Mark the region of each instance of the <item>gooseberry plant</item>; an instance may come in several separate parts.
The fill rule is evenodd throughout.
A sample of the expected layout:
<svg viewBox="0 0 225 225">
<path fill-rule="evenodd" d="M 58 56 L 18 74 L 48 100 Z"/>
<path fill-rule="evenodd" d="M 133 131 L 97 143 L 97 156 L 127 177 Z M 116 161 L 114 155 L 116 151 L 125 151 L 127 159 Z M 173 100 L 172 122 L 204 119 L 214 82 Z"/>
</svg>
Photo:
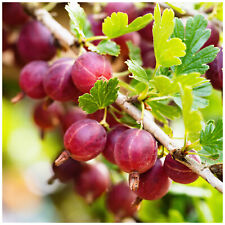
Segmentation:
<svg viewBox="0 0 225 225">
<path fill-rule="evenodd" d="M 65 149 L 55 161 L 54 169 L 56 178 L 64 181 L 63 174 L 70 166 L 62 166 L 69 159 L 73 165 L 78 161 L 81 168 L 74 179 L 76 189 L 88 202 L 93 201 L 109 188 L 107 207 L 118 217 L 122 218 L 126 215 L 132 215 L 137 209 L 138 199 L 157 200 L 168 193 L 172 181 L 185 184 L 195 181 L 200 175 L 209 182 L 203 168 L 208 168 L 222 165 L 222 139 L 223 127 L 222 120 L 214 121 L 204 121 L 200 110 L 207 107 L 209 103 L 208 99 L 213 87 L 222 90 L 222 48 L 206 44 L 211 35 L 211 31 L 207 27 L 208 21 L 201 14 L 188 18 L 185 23 L 181 18 L 175 17 L 174 10 L 183 11 L 169 4 L 173 9 L 161 10 L 159 4 L 151 5 L 151 13 L 141 13 L 140 17 L 129 19 L 129 12 L 121 12 L 113 5 L 105 7 L 106 17 L 97 21 L 86 15 L 84 10 L 77 2 L 70 2 L 65 7 L 70 18 L 70 27 L 75 43 L 72 47 L 76 46 L 79 52 L 75 59 L 67 58 L 59 59 L 49 66 L 46 62 L 39 61 L 28 64 L 21 72 L 20 85 L 23 92 L 31 98 L 45 98 L 45 107 L 38 110 L 43 112 L 35 117 L 37 122 L 42 113 L 45 121 L 49 121 L 51 129 L 55 124 L 47 110 L 53 101 L 66 102 L 70 101 L 84 111 L 74 110 L 73 106 L 53 115 L 61 122 L 63 128 Z M 131 193 L 126 183 L 116 184 L 110 189 L 109 174 L 101 174 L 98 165 L 90 166 L 88 161 L 97 157 L 101 159 L 101 154 L 105 157 L 104 162 L 110 168 L 116 171 L 120 170 L 129 174 L 129 184 Z M 148 34 L 154 50 L 155 68 L 144 66 L 141 47 L 137 44 L 141 37 L 138 32 L 147 28 L 152 29 Z M 185 130 L 182 146 L 178 146 L 170 125 L 172 121 L 182 117 Z M 120 71 L 114 72 L 110 61 L 119 59 L 123 62 Z M 222 192 L 221 181 L 215 177 L 211 184 Z M 102 29 L 96 32 L 102 35 L 95 35 L 91 25 L 94 21 Z M 110 115 L 119 126 L 113 127 L 106 121 Z M 117 189 L 125 195 L 126 205 L 117 193 Z M 115 208 L 116 201 L 121 202 L 121 213 Z M 68 125 L 64 122 L 71 111 Z M 188 155 L 194 165 L 187 160 Z M 34 60 L 46 60 L 42 57 Z M 212 71 L 211 66 L 218 69 Z M 147 33 L 144 38 L 149 40 Z M 46 71 L 40 73 L 37 69 Z M 43 53 L 40 47 L 40 56 Z M 221 177 L 216 172 L 215 176 Z M 46 127 L 41 125 L 42 130 Z M 95 187 L 96 178 L 98 182 Z M 98 119 L 99 114 L 102 118 Z"/>
</svg>

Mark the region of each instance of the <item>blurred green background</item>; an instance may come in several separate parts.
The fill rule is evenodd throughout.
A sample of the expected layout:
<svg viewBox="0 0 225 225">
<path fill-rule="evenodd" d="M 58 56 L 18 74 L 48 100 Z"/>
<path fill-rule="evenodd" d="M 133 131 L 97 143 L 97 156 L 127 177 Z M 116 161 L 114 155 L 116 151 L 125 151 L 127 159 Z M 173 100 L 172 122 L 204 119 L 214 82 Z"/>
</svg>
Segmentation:
<svg viewBox="0 0 225 225">
<path fill-rule="evenodd" d="M 4 57 L 10 58 L 9 52 L 7 56 L 3 55 L 3 98 L 2 102 L 3 112 L 2 124 L 3 176 L 3 222 L 113 222 L 114 218 L 106 209 L 104 195 L 91 205 L 86 204 L 84 200 L 78 195 L 75 192 L 72 184 L 63 185 L 57 181 L 52 185 L 48 185 L 47 181 L 53 174 L 51 167 L 53 161 L 57 154 L 63 147 L 61 130 L 59 129 L 47 132 L 44 140 L 40 140 L 40 132 L 33 122 L 32 114 L 33 106 L 37 101 L 32 100 L 27 97 L 20 102 L 14 105 L 10 101 L 11 97 L 15 96 L 19 90 L 18 79 L 20 67 L 16 66 L 13 62 L 9 63 Z M 222 222 L 223 218 L 223 196 L 200 177 L 199 179 L 190 185 L 173 184 L 169 192 L 164 198 L 154 201 L 143 201 L 137 215 L 138 220 L 144 222 L 194 222 L 209 223 Z M 214 90 L 209 98 L 210 101 L 209 106 L 202 111 L 205 120 L 222 118 L 222 101 L 221 92 Z M 183 125 L 182 121 L 174 121 L 173 128 L 178 131 L 182 129 Z M 62 6 L 58 5 L 56 10 L 64 10 Z M 123 222 L 133 222 L 133 219 L 127 219 Z M 66 24 L 66 19 L 62 22 Z"/>
</svg>

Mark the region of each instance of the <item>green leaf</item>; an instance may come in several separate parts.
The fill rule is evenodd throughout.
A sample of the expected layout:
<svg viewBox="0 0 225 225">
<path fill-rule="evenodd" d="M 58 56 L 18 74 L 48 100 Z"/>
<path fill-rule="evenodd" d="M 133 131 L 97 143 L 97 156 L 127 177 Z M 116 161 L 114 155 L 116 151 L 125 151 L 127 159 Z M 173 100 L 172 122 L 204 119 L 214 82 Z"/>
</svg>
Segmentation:
<svg viewBox="0 0 225 225">
<path fill-rule="evenodd" d="M 159 102 L 153 101 L 147 101 L 147 102 L 150 106 L 152 109 L 152 113 L 156 115 L 157 119 L 158 117 L 162 122 L 166 122 L 165 121 L 163 118 L 163 121 L 161 119 L 162 117 L 166 119 L 174 120 L 174 119 L 178 118 L 181 114 L 179 108 L 176 106 L 174 106 L 168 105 L 158 101 Z"/>
<path fill-rule="evenodd" d="M 127 64 L 128 68 L 128 70 L 132 73 L 133 77 L 133 78 L 137 80 L 145 83 L 145 84 L 149 85 L 149 81 L 150 79 L 148 75 L 144 69 L 139 65 L 138 64 L 136 61 L 131 60 L 127 60 L 125 63 Z"/>
<path fill-rule="evenodd" d="M 114 41 L 108 40 L 103 40 L 96 46 L 92 45 L 87 48 L 90 50 L 96 52 L 103 55 L 109 54 L 108 55 L 118 56 L 120 52 L 120 46 L 115 43 Z"/>
<path fill-rule="evenodd" d="M 207 25 L 207 21 L 203 16 L 199 15 L 198 15 L 193 18 L 188 19 L 186 24 L 185 37 L 186 50 L 186 54 L 182 59 L 182 64 L 177 66 L 176 65 L 175 73 L 178 75 L 183 74 L 187 74 L 193 72 L 199 72 L 200 74 L 204 74 L 206 70 L 208 70 L 209 66 L 205 64 L 207 64 L 211 62 L 215 59 L 217 54 L 219 51 L 219 49 L 212 46 L 212 45 L 205 48 L 199 51 L 199 50 L 204 44 L 208 39 L 210 35 L 210 30 L 206 29 Z M 180 27 L 183 26 L 179 20 L 176 20 L 176 23 L 179 23 L 179 29 L 175 30 L 173 36 L 180 38 L 184 35 L 179 32 L 182 28 Z"/>
<path fill-rule="evenodd" d="M 192 88 L 193 90 L 192 95 L 193 93 L 193 99 L 192 110 L 196 110 L 199 108 L 204 108 L 209 105 L 208 104 L 208 100 L 204 98 L 208 96 L 211 94 L 212 87 L 209 81 L 203 77 L 201 77 L 199 73 L 189 73 L 191 74 L 175 77 L 171 79 L 169 77 L 161 75 L 154 77 L 154 79 L 150 81 L 150 85 L 151 84 L 156 88 L 158 96 L 174 96 L 174 100 L 177 105 L 182 109 L 180 90 L 179 83 L 183 86 L 188 86 Z"/>
<path fill-rule="evenodd" d="M 172 36 L 173 37 L 175 37 L 180 38 L 184 43 L 184 27 L 181 19 L 175 18 L 175 25 L 174 30 Z"/>
<path fill-rule="evenodd" d="M 192 92 L 194 100 L 193 98 L 193 101 L 192 110 L 202 109 L 208 106 L 209 102 L 209 100 L 204 97 L 206 97 L 210 96 L 212 91 L 212 87 L 210 83 L 211 82 L 202 82 L 202 85 L 200 82 L 199 86 L 194 87 Z M 176 94 L 174 98 L 174 100 L 179 107 L 182 108 L 182 106 L 180 94 Z M 185 83 L 182 84 L 185 85 Z M 184 76 L 179 76 L 182 77 Z"/>
<path fill-rule="evenodd" d="M 193 98 L 192 90 L 190 87 L 186 86 L 181 88 L 182 89 L 182 93 L 181 97 L 182 101 L 182 111 L 185 128 L 185 133 L 187 134 L 190 141 L 195 141 L 200 138 L 199 137 L 202 126 L 201 122 L 202 120 L 202 116 L 200 112 L 198 111 L 194 111 L 192 110 Z"/>
<path fill-rule="evenodd" d="M 152 14 L 147 14 L 141 17 L 136 18 L 133 22 L 128 25 L 128 17 L 126 13 L 124 13 L 120 12 L 116 13 L 115 12 L 111 14 L 111 17 L 109 17 L 105 18 L 103 23 L 102 25 L 102 29 L 103 33 L 111 39 L 114 38 L 124 35 L 124 34 L 132 32 L 137 31 L 143 28 L 152 21 Z"/>
<path fill-rule="evenodd" d="M 103 109 L 113 103 L 116 99 L 118 95 L 118 93 L 119 87 L 117 87 L 118 83 L 119 82 L 117 78 L 113 78 L 108 81 L 99 80 L 95 83 L 94 87 L 90 90 L 90 94 L 87 93 L 79 97 L 79 107 L 80 107 L 85 111 L 90 114 L 95 112 L 100 109 Z"/>
<path fill-rule="evenodd" d="M 218 153 L 212 154 L 209 153 L 203 149 L 199 151 L 198 152 L 201 159 L 201 162 L 206 164 L 209 165 L 213 165 L 217 163 L 223 163 L 223 151 L 219 151 Z"/>
<path fill-rule="evenodd" d="M 179 87 L 177 83 L 176 85 L 170 78 L 166 76 L 160 75 L 161 76 L 157 76 L 152 80 L 151 81 L 151 85 L 152 83 L 158 92 L 160 97 L 161 96 L 172 95 L 179 91 Z"/>
<path fill-rule="evenodd" d="M 154 18 L 153 33 L 154 45 L 154 49 L 156 60 L 156 64 L 161 66 L 168 67 L 181 64 L 181 61 L 179 57 L 183 57 L 185 55 L 185 51 L 186 47 L 182 40 L 178 38 L 170 38 L 174 30 L 174 14 L 173 10 L 169 9 L 164 10 L 163 14 L 161 19 L 161 14 L 160 9 L 158 4 L 157 4 L 154 11 Z"/>
<path fill-rule="evenodd" d="M 135 45 L 130 41 L 127 41 L 126 43 L 128 47 L 129 51 L 129 57 L 132 61 L 136 61 L 137 64 L 141 66 L 143 64 L 141 55 L 141 51 L 139 47 Z"/>
<path fill-rule="evenodd" d="M 218 153 L 218 151 L 222 151 L 223 149 L 223 124 L 222 120 L 219 120 L 215 126 L 215 121 L 208 121 L 208 122 L 204 130 L 201 131 L 200 138 L 200 143 L 205 151 L 206 151 L 212 155 Z"/>
<path fill-rule="evenodd" d="M 180 90 L 179 83 L 184 86 L 189 86 L 196 90 L 195 91 L 196 95 L 198 94 L 197 90 L 199 90 L 196 88 L 200 88 L 203 84 L 209 83 L 209 80 L 208 80 L 203 77 L 201 77 L 199 73 L 191 73 L 181 76 L 175 77 L 171 79 L 169 77 L 162 75 L 156 76 L 152 81 L 151 79 L 151 84 L 153 84 L 159 93 L 160 96 L 170 95 L 174 95 L 176 93 L 180 92 Z M 209 91 L 209 90 L 210 89 L 206 90 Z"/>
<path fill-rule="evenodd" d="M 77 32 L 81 37 L 85 37 L 84 33 L 84 29 L 85 31 L 87 27 L 87 20 L 86 15 L 83 8 L 81 7 L 80 6 L 77 2 L 73 1 L 74 2 L 69 2 L 65 7 L 65 8 L 69 14 L 69 16 L 71 20 L 71 26 L 74 30 L 76 34 Z"/>
</svg>

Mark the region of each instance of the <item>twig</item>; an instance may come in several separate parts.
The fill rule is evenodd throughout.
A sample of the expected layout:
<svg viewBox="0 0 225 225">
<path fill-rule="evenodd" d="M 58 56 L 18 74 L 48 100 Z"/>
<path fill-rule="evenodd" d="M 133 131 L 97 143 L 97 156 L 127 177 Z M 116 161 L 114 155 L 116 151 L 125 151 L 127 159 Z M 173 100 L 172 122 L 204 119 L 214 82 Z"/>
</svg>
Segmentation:
<svg viewBox="0 0 225 225">
<path fill-rule="evenodd" d="M 23 5 L 28 12 L 32 15 L 39 21 L 43 23 L 51 32 L 58 41 L 61 46 L 66 49 L 72 48 L 72 49 L 77 55 L 77 39 L 66 29 L 54 19 L 51 15 L 46 9 L 42 8 L 38 8 L 38 5 L 34 3 L 23 3 Z M 75 46 L 76 48 L 73 48 Z"/>
<path fill-rule="evenodd" d="M 64 28 L 56 21 L 52 17 L 45 9 L 39 9 L 31 7 L 32 3 L 23 4 L 30 13 L 31 13 L 48 28 L 63 47 L 70 48 L 75 45 L 76 41 L 74 37 L 69 31 Z M 143 123 L 144 129 L 148 131 L 163 145 L 170 151 L 179 150 L 184 146 L 179 145 L 176 141 L 171 139 L 158 125 L 154 122 L 152 114 L 148 111 L 144 109 L 144 116 Z M 187 166 L 192 170 L 199 175 L 219 191 L 223 193 L 223 183 L 217 178 L 211 172 L 208 168 L 203 165 L 198 163 L 187 155 L 183 160 L 178 159 L 182 163 Z M 139 121 L 141 118 L 141 111 L 131 104 L 127 102 L 127 98 L 123 94 L 119 93 L 116 102 L 117 106 L 118 105 L 126 112 L 136 120 Z"/>
</svg>

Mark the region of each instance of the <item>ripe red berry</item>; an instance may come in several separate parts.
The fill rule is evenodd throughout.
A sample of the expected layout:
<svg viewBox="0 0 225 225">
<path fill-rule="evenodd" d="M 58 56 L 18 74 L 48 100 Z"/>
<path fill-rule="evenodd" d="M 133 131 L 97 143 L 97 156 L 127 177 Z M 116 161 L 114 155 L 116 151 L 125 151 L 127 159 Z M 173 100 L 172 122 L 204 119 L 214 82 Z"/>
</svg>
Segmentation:
<svg viewBox="0 0 225 225">
<path fill-rule="evenodd" d="M 72 78 L 74 83 L 79 90 L 85 93 L 90 91 L 90 90 L 98 79 L 110 79 L 112 76 L 112 69 L 110 64 L 106 59 L 105 57 L 93 52 L 87 52 L 78 57 L 74 64 L 72 68 Z"/>
<path fill-rule="evenodd" d="M 19 83 L 20 86 L 24 93 L 30 97 L 36 99 L 40 99 L 45 97 L 46 95 L 43 84 L 43 80 L 49 67 L 48 68 L 48 64 L 44 61 L 32 61 L 23 68 L 20 74 Z"/>
<path fill-rule="evenodd" d="M 147 26 L 142 29 L 138 31 L 142 38 L 151 43 L 153 42 L 153 37 L 152 30 L 153 26 L 153 22 L 154 21 L 150 22 Z M 140 11 L 139 16 L 143 16 L 148 13 L 152 13 L 153 15 L 154 11 L 154 5 L 149 5 L 149 6 L 145 8 Z"/>
<path fill-rule="evenodd" d="M 110 2 L 105 6 L 104 11 L 109 17 L 114 12 L 122 12 L 127 14 L 128 16 L 128 22 L 131 23 L 137 16 L 137 10 L 134 4 L 135 3 L 129 2 Z"/>
<path fill-rule="evenodd" d="M 75 189 L 80 195 L 84 197 L 87 202 L 87 203 L 91 203 L 103 194 L 109 187 L 110 183 L 110 179 L 109 172 L 106 166 L 102 163 L 98 162 L 99 163 L 91 164 L 86 164 L 84 165 L 82 170 L 79 175 L 75 179 Z"/>
<path fill-rule="evenodd" d="M 123 132 L 120 136 L 115 146 L 114 155 L 116 163 L 122 171 L 130 173 L 129 180 L 131 190 L 135 190 L 138 188 L 139 178 L 139 174 L 145 172 L 151 168 L 155 163 L 157 156 L 157 145 L 155 140 L 153 136 L 148 132 L 144 130 L 134 128 Z"/>
<path fill-rule="evenodd" d="M 64 144 L 67 150 L 69 151 L 72 158 L 79 161 L 86 161 L 94 158 L 103 151 L 104 148 L 106 143 L 106 137 L 107 135 L 105 130 L 97 121 L 89 119 L 83 119 L 85 120 L 80 120 L 70 126 L 67 130 L 64 136 Z"/>
<path fill-rule="evenodd" d="M 172 182 L 172 181 L 168 176 L 165 171 L 165 169 L 163 166 L 163 159 L 157 159 L 156 163 L 155 164 L 151 169 L 144 173 L 140 175 L 140 180 L 139 187 L 136 193 L 139 197 L 148 200 L 156 200 L 161 198 L 165 195 L 166 195 L 169 189 Z"/>
<path fill-rule="evenodd" d="M 72 66 L 74 62 L 74 59 L 68 58 L 61 58 L 51 65 L 45 76 L 44 81 L 44 87 L 46 92 L 48 96 L 54 100 L 60 101 L 64 101 L 75 100 L 78 98 L 79 94 L 81 94 L 74 85 L 72 79 L 71 74 Z"/>
<path fill-rule="evenodd" d="M 210 45 L 214 45 L 215 47 L 218 46 L 219 40 L 219 32 L 215 25 L 213 23 L 209 22 L 208 26 L 206 27 L 211 30 L 211 34 L 209 38 L 206 42 L 202 47 L 203 48 L 204 48 Z"/>
<path fill-rule="evenodd" d="M 74 108 L 70 108 L 62 117 L 61 122 L 63 129 L 63 130 L 65 133 L 67 129 L 74 123 L 78 121 L 86 118 L 87 116 L 85 112 L 81 109 L 78 107 L 72 107 Z"/>
<path fill-rule="evenodd" d="M 107 139 L 106 146 L 102 153 L 105 158 L 112 163 L 116 164 L 116 162 L 114 156 L 115 146 L 118 140 L 118 139 L 123 132 L 129 128 L 122 125 L 116 125 L 107 135 Z"/>
<path fill-rule="evenodd" d="M 156 142 L 154 138 L 149 132 L 135 128 L 131 129 L 129 129 L 121 134 L 115 146 L 115 150 L 114 155 L 117 165 L 124 171 L 128 173 L 134 172 L 138 172 L 141 173 L 145 172 L 153 166 L 156 160 L 157 155 L 157 151 L 156 150 L 157 146 Z"/>
<path fill-rule="evenodd" d="M 113 186 L 107 194 L 106 203 L 107 207 L 115 216 L 118 220 L 122 219 L 126 217 L 130 217 L 134 216 L 135 212 L 137 211 L 137 207 L 133 205 L 134 201 L 135 201 L 137 196 L 134 192 L 130 190 L 128 185 L 124 182 L 120 182 L 120 183 Z"/>
<path fill-rule="evenodd" d="M 56 49 L 54 45 L 54 39 L 51 33 L 44 25 L 37 21 L 32 21 L 25 24 L 20 33 L 17 45 L 18 50 L 19 54 L 24 62 L 29 62 L 35 60 L 45 60 L 45 61 L 49 60 L 55 55 L 56 51 Z"/>
<path fill-rule="evenodd" d="M 53 128 L 57 125 L 59 124 L 59 118 L 62 114 L 63 113 L 63 109 L 61 105 L 57 102 L 52 103 L 49 107 L 45 109 L 43 102 L 39 103 L 35 106 L 33 115 L 34 121 L 38 127 L 39 126 L 42 130 L 48 130 Z"/>
<path fill-rule="evenodd" d="M 223 90 L 223 48 L 220 48 L 220 52 L 218 53 L 216 59 L 215 57 L 214 61 L 208 64 L 210 68 L 208 69 L 210 70 L 206 71 L 206 78 L 209 79 L 213 87 L 218 90 Z"/>
<path fill-rule="evenodd" d="M 186 184 L 194 182 L 199 176 L 186 166 L 181 163 L 177 161 L 172 158 L 171 154 L 168 154 L 166 157 L 164 164 L 164 168 L 168 176 L 174 181 L 178 183 Z M 194 159 L 198 162 L 200 163 L 201 161 L 199 156 L 197 155 L 190 155 L 190 157 Z"/>
<path fill-rule="evenodd" d="M 52 183 L 55 179 L 59 179 L 62 183 L 65 183 L 77 176 L 80 175 L 81 170 L 82 166 L 81 166 L 80 162 L 77 161 L 72 159 L 73 158 L 70 158 L 67 160 L 62 164 L 58 166 L 56 166 L 55 163 L 52 164 L 52 168 L 54 172 L 54 176 L 49 180 L 49 183 Z"/>
<path fill-rule="evenodd" d="M 134 45 L 139 46 L 141 42 L 141 39 L 139 34 L 137 33 L 139 32 L 131 32 L 133 33 L 129 33 L 115 39 L 114 40 L 119 46 L 120 44 L 120 54 L 124 56 L 125 58 L 128 57 L 129 51 L 126 43 L 127 41 L 131 41 Z"/>
<path fill-rule="evenodd" d="M 29 18 L 27 14 L 24 12 L 23 8 L 19 2 L 13 2 L 9 3 L 9 2 L 7 3 L 3 3 L 3 11 L 2 9 L 3 17 L 3 22 L 8 25 L 12 26 L 21 25 L 25 23 Z"/>
</svg>

